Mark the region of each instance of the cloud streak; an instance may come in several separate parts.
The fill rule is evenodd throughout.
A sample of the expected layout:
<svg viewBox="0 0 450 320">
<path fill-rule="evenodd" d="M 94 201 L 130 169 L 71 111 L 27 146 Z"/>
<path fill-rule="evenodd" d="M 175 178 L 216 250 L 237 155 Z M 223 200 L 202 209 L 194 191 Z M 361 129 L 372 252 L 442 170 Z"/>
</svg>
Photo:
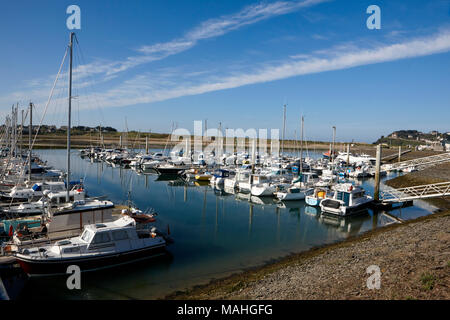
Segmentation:
<svg viewBox="0 0 450 320">
<path fill-rule="evenodd" d="M 138 56 L 131 56 L 122 61 L 118 61 L 107 64 L 100 64 L 94 63 L 85 67 L 81 72 L 86 72 L 91 74 L 104 73 L 109 76 L 116 74 L 146 63 L 163 59 L 190 49 L 202 40 L 218 37 L 252 24 L 278 16 L 294 12 L 304 8 L 310 7 L 332 0 L 305 0 L 301 1 L 280 1 L 272 3 L 261 3 L 245 7 L 239 12 L 229 15 L 225 15 L 218 18 L 210 19 L 203 22 L 198 26 L 187 32 L 183 37 L 166 42 L 149 45 L 140 47 L 137 51 L 142 54 Z"/>
<path fill-rule="evenodd" d="M 137 50 L 141 55 L 131 56 L 119 61 L 98 60 L 74 68 L 74 80 L 79 88 L 88 86 L 94 83 L 102 83 L 116 78 L 119 74 L 143 64 L 164 59 L 168 57 L 185 51 L 197 45 L 199 41 L 212 38 L 218 37 L 252 24 L 278 16 L 333 0 L 303 0 L 301 1 L 279 1 L 272 3 L 261 3 L 247 6 L 237 13 L 222 16 L 204 21 L 181 37 L 167 42 L 159 43 L 147 46 L 142 46 Z M 28 89 L 15 92 L 3 97 L 1 100 L 6 102 L 23 100 L 26 97 L 32 97 L 35 101 L 46 98 L 56 75 L 53 75 L 45 78 L 27 81 Z M 68 76 L 63 72 L 62 77 Z"/>
<path fill-rule="evenodd" d="M 120 107 L 138 104 L 149 103 L 187 96 L 234 88 L 284 79 L 309 74 L 339 70 L 380 63 L 441 53 L 450 51 L 450 29 L 428 37 L 419 38 L 393 44 L 383 45 L 373 48 L 358 48 L 354 46 L 341 46 L 337 52 L 332 49 L 324 50 L 314 55 L 303 55 L 304 59 L 298 59 L 299 55 L 293 56 L 283 63 L 275 64 L 268 64 L 258 71 L 251 71 L 224 77 L 220 80 L 210 78 L 203 82 L 182 86 L 176 86 L 165 88 L 155 86 L 156 80 L 144 75 L 135 78 L 127 81 L 118 86 L 99 95 L 103 106 Z"/>
</svg>

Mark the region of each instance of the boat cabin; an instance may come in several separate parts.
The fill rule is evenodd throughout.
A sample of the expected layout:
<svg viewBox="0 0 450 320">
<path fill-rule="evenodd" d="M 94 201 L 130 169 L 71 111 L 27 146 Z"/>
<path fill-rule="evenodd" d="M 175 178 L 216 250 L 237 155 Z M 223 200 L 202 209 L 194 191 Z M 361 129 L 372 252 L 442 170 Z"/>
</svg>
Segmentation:
<svg viewBox="0 0 450 320">
<path fill-rule="evenodd" d="M 356 204 L 357 200 L 361 198 L 365 198 L 365 190 L 359 187 L 355 186 L 354 186 L 350 183 L 344 183 L 342 184 L 337 184 L 335 187 L 334 199 L 339 200 L 343 202 L 345 206 L 352 206 Z"/>
<path fill-rule="evenodd" d="M 52 205 L 57 204 L 62 204 L 67 202 L 66 199 L 67 192 L 65 191 L 62 191 L 58 192 L 51 192 L 46 194 L 49 200 L 49 201 Z M 80 189 L 76 190 L 73 190 L 69 192 L 69 202 L 80 201 L 84 200 L 86 196 L 84 190 Z"/>
<path fill-rule="evenodd" d="M 217 178 L 226 178 L 230 176 L 230 171 L 228 170 L 223 169 L 219 169 L 214 172 L 214 176 Z"/>
</svg>

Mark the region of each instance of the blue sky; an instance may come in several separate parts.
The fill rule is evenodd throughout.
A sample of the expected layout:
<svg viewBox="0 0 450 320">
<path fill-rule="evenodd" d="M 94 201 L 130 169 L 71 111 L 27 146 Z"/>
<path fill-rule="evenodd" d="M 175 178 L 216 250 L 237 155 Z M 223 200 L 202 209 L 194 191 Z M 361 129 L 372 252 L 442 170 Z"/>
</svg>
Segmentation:
<svg viewBox="0 0 450 320">
<path fill-rule="evenodd" d="M 208 119 L 208 127 L 217 127 L 220 121 L 223 128 L 281 128 L 283 104 L 287 102 L 287 137 L 298 134 L 301 113 L 305 116 L 305 138 L 316 140 L 331 140 L 333 124 L 337 127 L 337 140 L 370 142 L 397 129 L 408 129 L 450 131 L 450 0 L 422 1 L 412 0 L 366 1 L 362 0 L 236 1 L 203 0 L 199 1 L 148 0 L 138 1 L 2 1 L 0 13 L 0 115 L 3 120 L 12 104 L 18 102 L 23 108 L 32 100 L 37 106 L 36 123 L 42 115 L 67 46 L 69 32 L 66 27 L 66 8 L 73 3 L 81 7 L 81 30 L 76 31 L 80 46 L 75 44 L 73 125 L 112 126 L 121 129 L 168 132 L 173 125 L 193 131 L 193 121 Z M 56 85 L 43 122 L 61 125 L 66 123 L 67 69 L 66 63 Z M 369 30 L 366 26 L 366 8 L 373 3 L 381 7 L 381 30 Z"/>
</svg>

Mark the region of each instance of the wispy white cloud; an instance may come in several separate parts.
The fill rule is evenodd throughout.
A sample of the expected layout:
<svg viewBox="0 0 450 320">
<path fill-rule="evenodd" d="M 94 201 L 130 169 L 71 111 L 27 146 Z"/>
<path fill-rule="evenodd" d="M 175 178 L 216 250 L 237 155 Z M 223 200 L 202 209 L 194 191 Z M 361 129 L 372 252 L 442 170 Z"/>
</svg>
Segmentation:
<svg viewBox="0 0 450 320">
<path fill-rule="evenodd" d="M 286 14 L 322 3 L 332 1 L 330 0 L 304 0 L 302 1 L 280 1 L 272 3 L 261 3 L 254 5 L 247 6 L 240 11 L 230 15 L 225 15 L 218 18 L 210 19 L 205 21 L 198 26 L 187 32 L 183 37 L 166 42 L 143 46 L 136 50 L 144 55 L 128 57 L 125 61 L 111 63 L 107 72 L 108 75 L 118 73 L 145 63 L 160 60 L 187 50 L 193 47 L 200 41 L 221 36 L 230 32 L 266 19 Z M 100 68 L 99 72 L 104 72 Z M 92 71 L 92 66 L 89 67 Z"/>
<path fill-rule="evenodd" d="M 323 50 L 319 53 L 308 55 L 297 55 L 293 56 L 283 63 L 275 64 L 268 64 L 258 71 L 247 70 L 247 72 L 224 77 L 220 80 L 210 78 L 186 85 L 180 85 L 174 80 L 175 86 L 157 86 L 158 80 L 146 75 L 142 75 L 126 81 L 120 85 L 99 95 L 103 106 L 117 107 L 161 101 L 186 96 L 199 94 L 284 79 L 301 75 L 346 69 L 354 67 L 423 56 L 446 52 L 450 51 L 450 30 L 445 30 L 431 36 L 414 39 L 398 43 L 390 44 L 369 48 L 358 48 L 353 44 L 349 46 L 340 46 L 336 53 L 333 49 Z"/>
<path fill-rule="evenodd" d="M 98 60 L 82 65 L 77 66 L 74 70 L 74 79 L 77 83 L 78 88 L 82 88 L 90 85 L 93 83 L 102 83 L 116 78 L 118 74 L 140 65 L 163 59 L 187 50 L 195 46 L 198 42 L 202 40 L 221 36 L 230 32 L 252 24 L 278 16 L 286 14 L 308 7 L 333 0 L 301 0 L 297 1 L 279 1 L 271 3 L 266 3 L 262 2 L 254 5 L 245 6 L 240 12 L 207 20 L 185 33 L 182 37 L 165 42 L 142 46 L 136 50 L 140 53 L 140 55 L 130 56 L 122 60 L 114 61 L 102 60 Z M 53 83 L 55 75 L 52 75 L 45 78 L 25 81 L 25 89 L 2 97 L 1 101 L 19 101 L 29 97 L 35 100 L 44 99 L 48 93 Z M 62 77 L 68 76 L 63 73 Z"/>
</svg>

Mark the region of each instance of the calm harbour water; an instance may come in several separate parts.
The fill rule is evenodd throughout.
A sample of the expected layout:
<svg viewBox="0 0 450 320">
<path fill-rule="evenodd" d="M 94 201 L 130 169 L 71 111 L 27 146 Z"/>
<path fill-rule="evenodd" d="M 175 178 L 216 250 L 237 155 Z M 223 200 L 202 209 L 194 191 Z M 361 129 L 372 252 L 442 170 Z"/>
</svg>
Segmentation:
<svg viewBox="0 0 450 320">
<path fill-rule="evenodd" d="M 71 159 L 72 179 L 84 178 L 87 191 L 92 196 L 106 196 L 118 205 L 126 202 L 130 189 L 133 201 L 140 209 L 154 208 L 158 214 L 157 226 L 166 232 L 168 226 L 175 243 L 167 247 L 169 254 L 165 257 L 120 267 L 82 274 L 82 290 L 67 290 L 65 277 L 53 277 L 33 278 L 28 280 L 21 295 L 22 299 L 152 299 L 224 276 L 317 246 L 342 240 L 350 236 L 382 226 L 391 221 L 387 216 L 370 212 L 353 218 L 337 219 L 323 216 L 314 208 L 306 206 L 304 201 L 277 203 L 271 199 L 262 199 L 239 194 L 227 194 L 213 189 L 209 186 L 184 185 L 181 181 L 161 181 L 155 174 L 139 174 L 133 170 L 92 162 L 88 159 L 81 159 L 77 151 L 73 150 Z M 431 213 L 431 208 L 419 201 L 412 207 L 394 210 L 389 213 L 406 220 Z M 66 150 L 38 150 L 40 157 L 56 168 L 66 169 Z M 373 193 L 373 179 L 368 179 L 360 182 L 369 193 Z M 318 157 L 319 153 L 311 155 Z"/>
</svg>

